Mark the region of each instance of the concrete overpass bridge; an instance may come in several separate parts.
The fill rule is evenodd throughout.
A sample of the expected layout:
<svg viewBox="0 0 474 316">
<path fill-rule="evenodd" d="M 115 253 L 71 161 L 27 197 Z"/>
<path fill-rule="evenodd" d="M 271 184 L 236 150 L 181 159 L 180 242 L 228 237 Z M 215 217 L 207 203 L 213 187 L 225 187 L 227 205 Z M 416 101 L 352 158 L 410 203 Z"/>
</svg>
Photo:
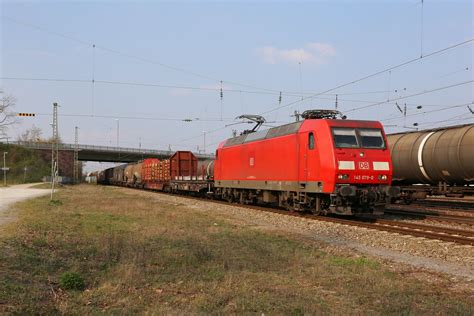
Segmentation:
<svg viewBox="0 0 474 316">
<path fill-rule="evenodd" d="M 112 162 L 134 162 L 146 158 L 156 158 L 165 159 L 170 157 L 175 151 L 148 149 L 116 147 L 88 145 L 78 144 L 78 160 L 83 161 Z M 11 144 L 22 146 L 26 148 L 37 150 L 46 153 L 51 152 L 51 143 L 31 142 L 8 142 Z M 74 144 L 61 143 L 59 146 L 60 156 L 63 152 L 64 155 L 73 157 L 73 153 L 75 148 Z M 215 158 L 213 154 L 194 153 L 198 159 L 202 160 Z"/>
</svg>

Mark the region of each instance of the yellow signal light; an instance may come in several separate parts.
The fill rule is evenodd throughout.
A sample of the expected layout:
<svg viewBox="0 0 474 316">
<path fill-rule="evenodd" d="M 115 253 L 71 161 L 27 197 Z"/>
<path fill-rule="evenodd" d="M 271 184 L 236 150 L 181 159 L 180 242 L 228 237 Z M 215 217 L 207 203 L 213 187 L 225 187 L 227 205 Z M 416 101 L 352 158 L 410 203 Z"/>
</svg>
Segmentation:
<svg viewBox="0 0 474 316">
<path fill-rule="evenodd" d="M 23 116 L 34 117 L 35 115 L 35 113 L 17 113 L 17 116 Z"/>
</svg>

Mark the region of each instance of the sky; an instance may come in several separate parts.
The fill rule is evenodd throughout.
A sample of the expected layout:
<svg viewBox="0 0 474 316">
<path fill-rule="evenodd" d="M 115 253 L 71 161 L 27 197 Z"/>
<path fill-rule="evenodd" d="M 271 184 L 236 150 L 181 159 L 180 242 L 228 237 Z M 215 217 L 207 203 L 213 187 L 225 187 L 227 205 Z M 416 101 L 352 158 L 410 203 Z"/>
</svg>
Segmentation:
<svg viewBox="0 0 474 316">
<path fill-rule="evenodd" d="M 219 142 L 250 126 L 234 119 L 241 114 L 263 114 L 269 127 L 294 121 L 293 111 L 322 108 L 335 109 L 336 93 L 338 108 L 350 119 L 381 120 L 388 133 L 413 130 L 415 122 L 422 129 L 474 122 L 473 105 L 473 1 L 439 1 L 402 0 L 396 1 L 172 1 L 1 1 L 1 41 L 0 86 L 3 93 L 14 96 L 17 100 L 14 111 L 36 113 L 35 117 L 18 118 L 17 123 L 7 132 L 11 140 L 33 125 L 41 128 L 45 137 L 51 137 L 52 103 L 59 103 L 59 133 L 64 142 L 74 143 L 74 127 L 79 126 L 79 143 L 108 146 L 118 145 L 126 147 L 158 149 L 214 151 Z M 413 62 L 390 71 L 382 71 L 407 61 Z M 380 70 L 379 75 L 348 84 Z M 458 46 L 430 56 L 429 54 L 465 42 Z M 406 105 L 406 118 L 402 113 Z"/>
</svg>

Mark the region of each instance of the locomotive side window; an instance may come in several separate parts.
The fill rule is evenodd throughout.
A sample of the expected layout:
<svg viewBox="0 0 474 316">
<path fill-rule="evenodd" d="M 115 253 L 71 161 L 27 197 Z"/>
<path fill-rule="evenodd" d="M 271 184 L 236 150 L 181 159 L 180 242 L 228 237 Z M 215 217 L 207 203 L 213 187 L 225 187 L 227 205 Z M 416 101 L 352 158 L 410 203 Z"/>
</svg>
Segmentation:
<svg viewBox="0 0 474 316">
<path fill-rule="evenodd" d="M 381 130 L 377 129 L 358 129 L 358 132 L 360 137 L 360 141 L 363 148 L 381 148 L 381 149 L 385 148 L 385 145 Z"/>
<path fill-rule="evenodd" d="M 312 132 L 311 131 L 308 135 L 308 148 L 309 150 L 313 150 L 315 146 L 315 141 L 314 136 Z"/>
<path fill-rule="evenodd" d="M 338 148 L 358 148 L 359 146 L 358 141 L 356 136 L 356 132 L 354 128 L 334 128 L 332 129 L 335 146 Z"/>
</svg>

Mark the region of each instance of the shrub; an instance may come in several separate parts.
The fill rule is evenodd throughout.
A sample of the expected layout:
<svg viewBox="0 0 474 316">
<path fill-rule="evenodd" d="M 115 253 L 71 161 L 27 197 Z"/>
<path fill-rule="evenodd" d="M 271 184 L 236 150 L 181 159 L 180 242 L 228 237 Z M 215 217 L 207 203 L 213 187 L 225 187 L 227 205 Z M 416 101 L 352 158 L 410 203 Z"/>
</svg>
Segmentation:
<svg viewBox="0 0 474 316">
<path fill-rule="evenodd" d="M 49 205 L 54 206 L 59 206 L 63 204 L 62 201 L 54 199 L 49 201 Z"/>
<path fill-rule="evenodd" d="M 61 287 L 66 290 L 83 290 L 85 287 L 85 282 L 83 278 L 79 273 L 73 272 L 66 272 L 61 275 L 60 282 Z"/>
</svg>

